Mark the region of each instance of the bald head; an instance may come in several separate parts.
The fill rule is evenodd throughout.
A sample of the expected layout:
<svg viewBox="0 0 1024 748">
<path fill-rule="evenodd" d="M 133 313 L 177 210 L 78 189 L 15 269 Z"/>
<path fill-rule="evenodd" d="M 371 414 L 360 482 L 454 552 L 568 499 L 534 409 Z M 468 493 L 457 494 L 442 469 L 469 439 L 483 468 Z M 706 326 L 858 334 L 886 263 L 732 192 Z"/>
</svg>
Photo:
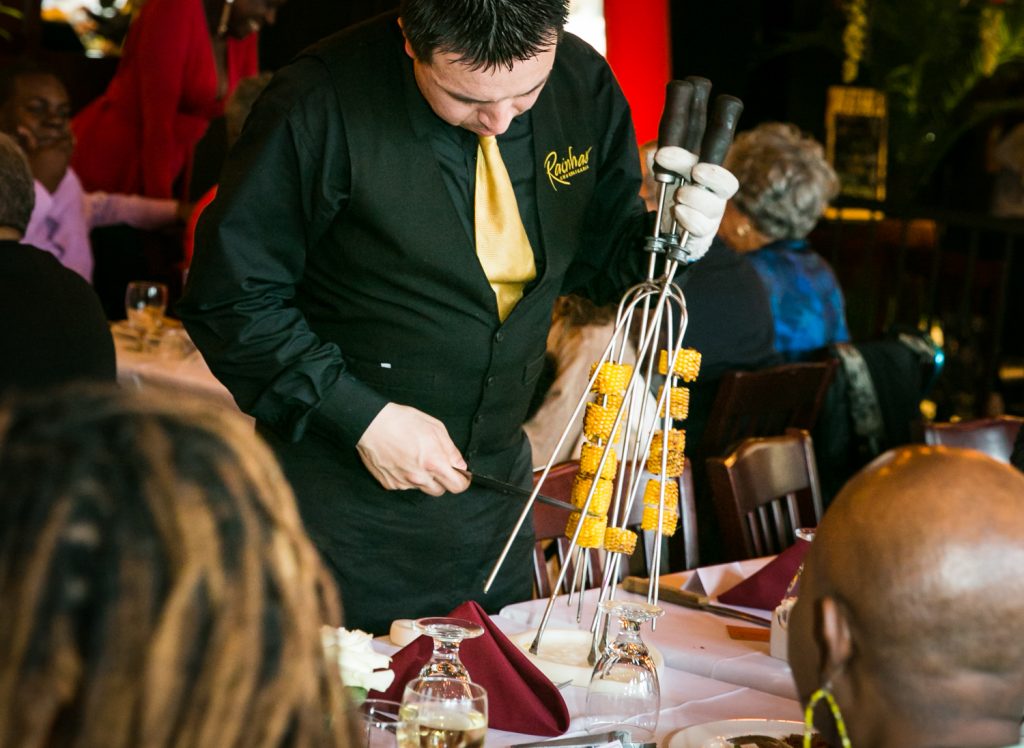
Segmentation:
<svg viewBox="0 0 1024 748">
<path fill-rule="evenodd" d="M 817 663 L 793 641 L 791 651 L 798 688 L 804 698 L 830 670 L 856 671 L 902 713 L 932 720 L 968 715 L 1019 720 L 1024 708 L 1024 639 L 1019 635 L 1024 623 L 1024 476 L 1007 465 L 972 451 L 923 446 L 902 448 L 883 455 L 854 478 L 838 496 L 821 523 L 808 559 L 797 626 L 809 625 L 818 649 Z M 840 620 L 830 635 L 822 616 L 823 600 Z"/>
</svg>

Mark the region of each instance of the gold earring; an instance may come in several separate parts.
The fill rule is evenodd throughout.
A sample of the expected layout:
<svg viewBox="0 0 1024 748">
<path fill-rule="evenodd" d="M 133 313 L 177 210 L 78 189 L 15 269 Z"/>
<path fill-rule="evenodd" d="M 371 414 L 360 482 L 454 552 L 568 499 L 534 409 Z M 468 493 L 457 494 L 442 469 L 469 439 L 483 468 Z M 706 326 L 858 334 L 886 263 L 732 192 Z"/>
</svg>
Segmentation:
<svg viewBox="0 0 1024 748">
<path fill-rule="evenodd" d="M 224 0 L 221 14 L 217 30 L 217 34 L 222 37 L 227 34 L 229 21 L 234 0 Z"/>
<path fill-rule="evenodd" d="M 830 683 L 826 683 L 812 694 L 805 709 L 804 718 L 804 729 L 803 748 L 811 748 L 814 728 L 813 721 L 813 712 L 818 703 L 824 698 L 834 719 L 842 748 L 852 748 L 845 723 L 837 703 L 830 690 Z"/>
<path fill-rule="evenodd" d="M 737 236 L 741 238 L 745 238 L 750 232 L 752 228 L 749 223 L 743 223 L 735 229 Z"/>
</svg>

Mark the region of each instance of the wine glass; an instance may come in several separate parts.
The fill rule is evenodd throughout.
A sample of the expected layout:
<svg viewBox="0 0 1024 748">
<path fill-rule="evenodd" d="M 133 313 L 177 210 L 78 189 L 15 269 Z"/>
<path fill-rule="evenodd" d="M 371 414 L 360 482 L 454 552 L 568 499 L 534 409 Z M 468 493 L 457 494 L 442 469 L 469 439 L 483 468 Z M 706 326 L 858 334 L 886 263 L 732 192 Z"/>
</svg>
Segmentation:
<svg viewBox="0 0 1024 748">
<path fill-rule="evenodd" d="M 398 748 L 481 748 L 484 744 L 487 728 L 487 693 L 480 685 L 456 678 L 430 676 L 415 679 L 409 682 L 404 690 L 398 730 Z"/>
<path fill-rule="evenodd" d="M 127 284 L 125 299 L 125 308 L 129 327 L 133 329 L 140 338 L 143 348 L 147 347 L 148 340 L 156 336 L 161 328 L 168 301 L 168 287 L 162 283 L 146 281 L 133 281 Z"/>
<path fill-rule="evenodd" d="M 585 726 L 590 733 L 624 729 L 630 732 L 633 743 L 651 742 L 656 731 L 660 707 L 660 687 L 656 668 L 647 648 L 640 636 L 640 625 L 663 614 L 663 609 L 651 604 L 610 600 L 600 603 L 601 613 L 619 620 L 619 630 L 615 639 L 608 645 L 595 665 L 587 691 Z"/>
<path fill-rule="evenodd" d="M 431 658 L 419 673 L 420 677 L 437 676 L 461 679 L 467 682 L 471 680 L 467 670 L 459 658 L 459 646 L 463 640 L 481 636 L 484 631 L 482 626 L 463 619 L 444 617 L 435 617 L 431 618 L 421 618 L 414 622 L 415 629 L 421 633 L 431 636 L 433 640 L 433 652 Z"/>
<path fill-rule="evenodd" d="M 360 748 L 397 748 L 398 730 L 401 723 L 399 714 L 401 706 L 398 702 L 376 699 L 367 699 L 352 708 L 350 712 L 355 723 L 355 732 L 359 734 L 357 744 Z"/>
<path fill-rule="evenodd" d="M 783 628 L 788 627 L 788 616 L 799 594 L 800 581 L 804 568 L 804 563 L 802 560 L 788 585 L 779 606 L 777 614 L 779 621 Z M 796 538 L 809 542 L 813 542 L 816 528 L 797 528 L 794 532 Z"/>
</svg>

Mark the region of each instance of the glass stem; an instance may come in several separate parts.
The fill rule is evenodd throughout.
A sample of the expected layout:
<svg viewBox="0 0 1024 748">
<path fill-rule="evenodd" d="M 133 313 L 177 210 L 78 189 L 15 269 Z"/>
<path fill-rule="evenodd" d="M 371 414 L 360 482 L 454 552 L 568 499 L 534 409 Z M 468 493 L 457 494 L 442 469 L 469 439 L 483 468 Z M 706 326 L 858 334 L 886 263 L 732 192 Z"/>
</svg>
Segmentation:
<svg viewBox="0 0 1024 748">
<path fill-rule="evenodd" d="M 459 663 L 459 641 L 449 641 L 434 639 L 433 660 L 437 662 L 448 662 L 454 664 Z"/>
<path fill-rule="evenodd" d="M 620 619 L 621 626 L 619 639 L 624 642 L 641 643 L 640 630 L 640 622 L 638 621 L 629 619 L 624 617 Z"/>
</svg>

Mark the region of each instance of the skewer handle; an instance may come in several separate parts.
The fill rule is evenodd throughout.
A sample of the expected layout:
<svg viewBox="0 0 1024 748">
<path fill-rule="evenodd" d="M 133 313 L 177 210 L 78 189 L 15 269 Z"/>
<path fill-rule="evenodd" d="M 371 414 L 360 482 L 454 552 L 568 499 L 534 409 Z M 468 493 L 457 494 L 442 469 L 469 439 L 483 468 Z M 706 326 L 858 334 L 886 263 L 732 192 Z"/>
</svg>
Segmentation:
<svg viewBox="0 0 1024 748">
<path fill-rule="evenodd" d="M 673 80 L 667 84 L 665 103 L 658 131 L 658 147 L 673 146 L 683 147 L 686 140 L 686 135 L 689 122 L 691 104 L 694 94 L 694 85 L 688 81 Z M 654 169 L 657 181 L 672 182 L 677 180 L 681 177 L 656 163 Z"/>
<path fill-rule="evenodd" d="M 735 97 L 727 95 L 720 95 L 715 100 L 708 128 L 701 146 L 701 162 L 721 165 L 732 143 L 738 122 L 744 106 L 742 101 Z"/>
<path fill-rule="evenodd" d="M 690 82 L 694 89 L 689 115 L 689 120 L 686 131 L 686 139 L 683 147 L 692 153 L 700 155 L 700 150 L 705 131 L 707 120 L 707 110 L 712 84 L 707 78 L 696 76 L 687 76 L 686 81 Z"/>
</svg>

